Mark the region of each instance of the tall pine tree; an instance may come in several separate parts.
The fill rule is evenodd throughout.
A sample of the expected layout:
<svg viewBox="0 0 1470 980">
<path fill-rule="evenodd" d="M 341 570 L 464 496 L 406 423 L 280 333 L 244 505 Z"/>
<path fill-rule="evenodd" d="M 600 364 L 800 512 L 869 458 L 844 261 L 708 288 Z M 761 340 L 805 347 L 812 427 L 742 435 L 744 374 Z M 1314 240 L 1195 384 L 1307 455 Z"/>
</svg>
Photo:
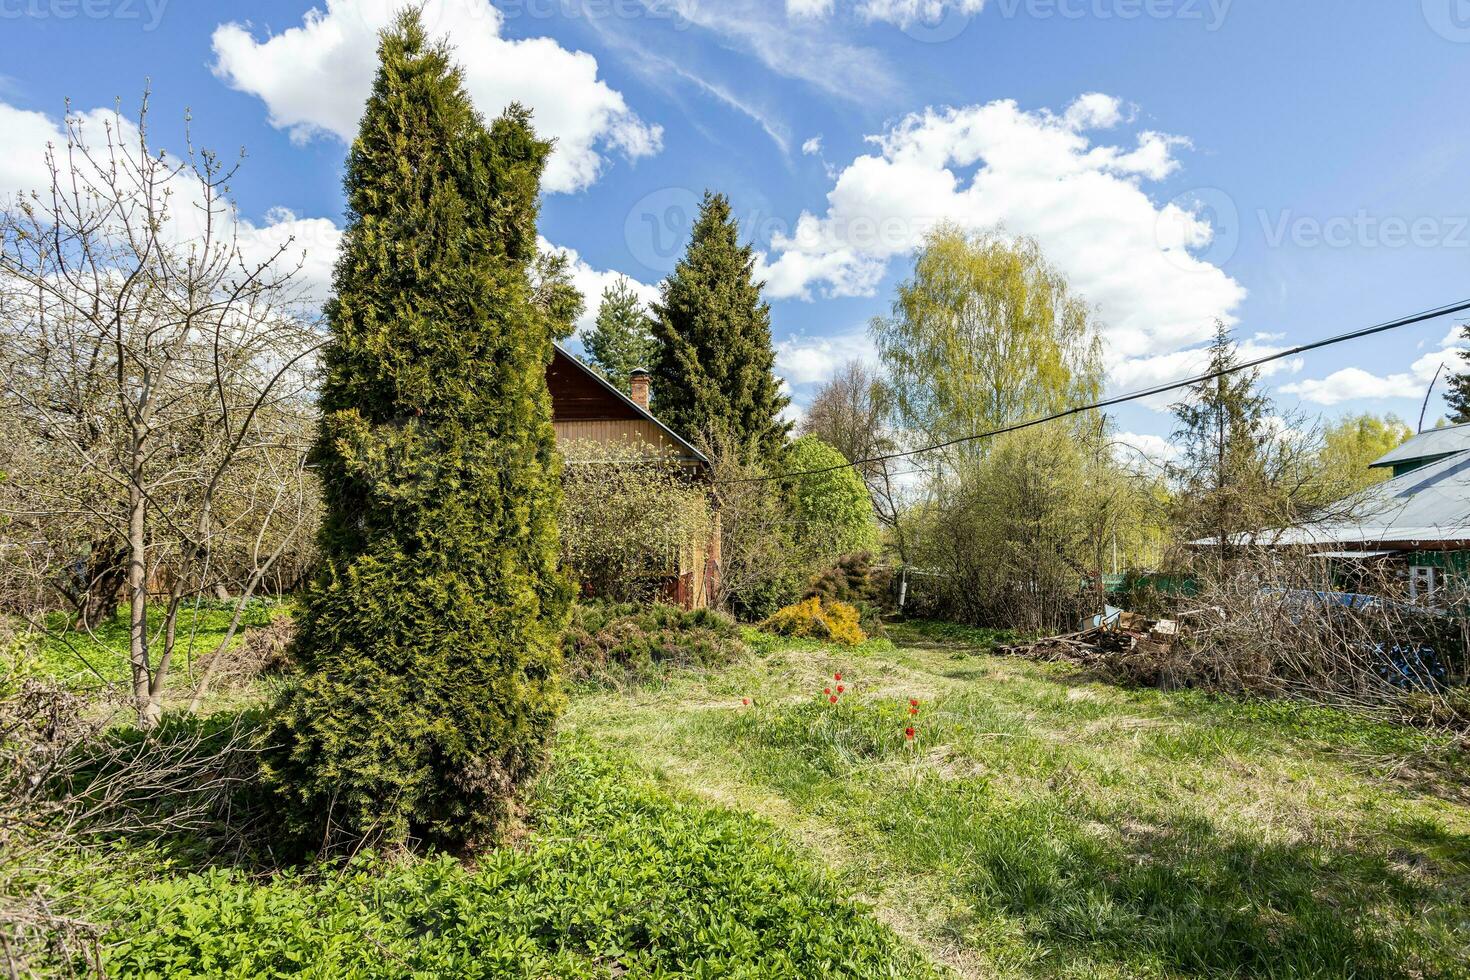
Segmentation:
<svg viewBox="0 0 1470 980">
<path fill-rule="evenodd" d="M 630 391 L 629 374 L 636 368 L 649 368 L 657 349 L 651 334 L 651 323 L 642 303 L 625 277 L 620 279 L 603 291 L 594 329 L 587 334 L 584 345 L 590 364 L 613 384 L 626 394 Z"/>
<path fill-rule="evenodd" d="M 763 283 L 755 281 L 753 249 L 739 244 L 739 230 L 725 195 L 706 192 L 686 254 L 662 285 L 660 302 L 653 305 L 653 334 L 658 347 L 651 377 L 655 410 L 670 427 L 690 437 L 716 436 L 734 441 L 751 458 L 772 457 L 781 449 L 791 426 L 779 417 L 789 400 L 781 395 L 774 373 L 769 308 L 760 295 Z"/>
<path fill-rule="evenodd" d="M 293 806 L 298 830 L 329 846 L 363 841 L 399 845 L 413 838 L 452 848 L 488 838 L 510 811 L 515 790 L 539 769 L 559 706 L 558 643 L 571 592 L 558 567 L 559 469 L 545 378 L 555 314 L 536 302 L 532 284 L 539 180 L 550 146 L 533 135 L 526 111 L 514 105 L 488 129 L 475 114 L 445 45 L 427 39 L 416 14 L 409 11 L 379 41 L 380 66 L 347 167 L 348 226 L 327 315 L 334 336 L 325 356 L 321 431 L 314 452 L 328 512 L 319 538 L 324 570 L 308 594 L 297 646 L 305 681 L 283 699 L 278 716 L 287 753 L 272 768 Z"/>
</svg>

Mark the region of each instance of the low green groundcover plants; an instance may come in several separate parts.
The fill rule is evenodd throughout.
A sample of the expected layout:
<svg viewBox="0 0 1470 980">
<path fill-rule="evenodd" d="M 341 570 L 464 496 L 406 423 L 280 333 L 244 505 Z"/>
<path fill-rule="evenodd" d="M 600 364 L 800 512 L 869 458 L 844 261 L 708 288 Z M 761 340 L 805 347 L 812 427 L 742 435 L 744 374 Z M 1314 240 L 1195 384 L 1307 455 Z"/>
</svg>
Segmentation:
<svg viewBox="0 0 1470 980">
<path fill-rule="evenodd" d="M 654 680 L 672 668 L 708 668 L 726 665 L 747 652 L 737 625 L 727 616 L 707 609 L 687 610 L 665 603 L 645 605 L 593 602 L 576 606 L 562 641 L 565 669 L 570 678 L 601 683 Z"/>
<path fill-rule="evenodd" d="M 590 740 L 566 739 L 557 747 L 558 764 L 532 799 L 533 832 L 520 847 L 503 847 L 467 864 L 445 856 L 395 862 L 369 854 L 326 873 L 284 873 L 262 881 L 239 871 L 216 869 L 181 877 L 99 887 L 97 896 L 114 913 L 104 944 L 107 974 L 117 978 L 218 976 L 443 977 L 479 978 L 738 977 L 926 978 L 937 973 L 863 906 L 837 898 L 828 879 L 755 818 L 671 794 L 637 769 L 592 747 Z"/>
</svg>

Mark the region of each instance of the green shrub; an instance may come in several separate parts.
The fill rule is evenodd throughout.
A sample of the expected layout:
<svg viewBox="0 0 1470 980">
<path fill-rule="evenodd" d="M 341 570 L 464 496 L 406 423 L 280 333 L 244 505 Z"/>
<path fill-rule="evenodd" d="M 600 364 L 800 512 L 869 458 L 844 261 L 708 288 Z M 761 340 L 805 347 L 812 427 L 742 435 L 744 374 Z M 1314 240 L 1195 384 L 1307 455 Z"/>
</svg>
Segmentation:
<svg viewBox="0 0 1470 980">
<path fill-rule="evenodd" d="M 667 604 L 640 606 L 631 604 L 589 603 L 575 606 L 570 624 L 563 635 L 563 657 L 568 675 L 574 679 L 619 683 L 626 680 L 649 680 L 661 675 L 669 668 L 714 667 L 729 663 L 747 652 L 737 626 L 728 616 L 706 609 L 686 610 Z"/>
<path fill-rule="evenodd" d="M 782 468 L 786 471 L 808 474 L 792 478 L 788 491 L 795 520 L 799 545 L 815 560 L 875 549 L 878 542 L 878 533 L 870 496 L 862 477 L 835 448 L 812 434 L 795 440 L 787 449 Z"/>
<path fill-rule="evenodd" d="M 300 974 L 349 978 L 426 977 L 498 978 L 727 977 L 930 978 L 937 973 L 864 908 L 835 896 L 830 882 L 755 818 L 666 793 L 645 775 L 579 741 L 560 745 L 557 768 L 543 781 L 534 803 L 535 833 L 520 847 L 487 852 L 472 867 L 443 856 L 394 863 L 369 856 L 323 874 L 283 874 L 262 882 L 238 871 L 215 870 L 178 879 L 106 886 L 97 897 L 113 910 L 112 930 L 102 943 L 109 977 L 128 978 L 175 976 L 255 977 Z"/>
<path fill-rule="evenodd" d="M 323 356 L 322 423 L 313 456 L 327 506 L 319 540 L 324 572 L 307 594 L 295 651 L 305 676 L 279 704 L 277 743 L 286 747 L 270 768 L 292 818 L 289 829 L 314 846 L 402 845 L 414 839 L 456 848 L 490 840 L 512 811 L 516 792 L 541 770 L 560 705 L 558 642 L 571 594 L 558 557 L 559 473 L 546 379 L 555 319 L 534 300 L 528 271 L 535 256 L 538 180 L 552 146 L 534 136 L 526 109 L 513 105 L 487 129 L 476 114 L 446 47 L 429 40 L 412 7 L 381 37 L 379 70 L 344 177 L 349 220 L 326 314 L 333 337 Z"/>
<path fill-rule="evenodd" d="M 860 626 L 860 614 L 856 608 L 846 603 L 834 601 L 825 602 L 819 598 L 814 597 L 779 610 L 762 624 L 762 628 L 782 636 L 827 640 L 843 645 L 854 646 L 865 642 L 867 637 Z"/>
</svg>

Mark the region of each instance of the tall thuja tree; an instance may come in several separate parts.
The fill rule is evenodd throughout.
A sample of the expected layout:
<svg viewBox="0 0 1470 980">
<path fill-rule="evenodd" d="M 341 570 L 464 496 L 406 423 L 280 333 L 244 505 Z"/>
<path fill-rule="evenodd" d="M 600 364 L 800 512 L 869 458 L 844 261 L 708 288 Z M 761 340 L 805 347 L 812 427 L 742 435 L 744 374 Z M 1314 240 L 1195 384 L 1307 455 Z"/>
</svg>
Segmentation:
<svg viewBox="0 0 1470 980">
<path fill-rule="evenodd" d="M 755 280 L 753 249 L 740 244 L 738 227 L 726 197 L 706 191 L 686 254 L 662 285 L 660 302 L 653 304 L 653 335 L 658 347 L 652 373 L 654 409 L 675 430 L 695 438 L 717 435 L 737 442 L 751 459 L 770 458 L 780 450 L 791 427 L 779 415 L 789 401 L 781 394 L 774 373 L 769 306 L 761 299 L 762 282 Z"/>
<path fill-rule="evenodd" d="M 584 345 L 590 365 L 626 394 L 630 389 L 629 376 L 634 369 L 650 367 L 657 349 L 651 334 L 651 324 L 643 304 L 627 279 L 621 278 L 603 291 L 594 329 L 585 336 Z"/>
<path fill-rule="evenodd" d="M 349 221 L 327 315 L 333 332 L 321 394 L 323 420 L 315 454 L 328 512 L 319 538 L 324 570 L 307 597 L 297 648 L 305 681 L 284 699 L 279 716 L 286 753 L 272 766 L 279 785 L 295 805 L 296 829 L 329 846 L 365 841 L 394 846 L 415 839 L 453 848 L 486 839 L 509 813 L 515 790 L 541 767 L 558 706 L 558 644 L 570 590 L 558 567 L 559 472 L 546 385 L 554 312 L 536 300 L 531 279 L 539 180 L 550 146 L 534 137 L 527 112 L 514 106 L 487 129 L 473 110 L 445 46 L 427 40 L 416 14 L 408 13 L 380 38 L 380 67 L 345 174 Z"/>
</svg>

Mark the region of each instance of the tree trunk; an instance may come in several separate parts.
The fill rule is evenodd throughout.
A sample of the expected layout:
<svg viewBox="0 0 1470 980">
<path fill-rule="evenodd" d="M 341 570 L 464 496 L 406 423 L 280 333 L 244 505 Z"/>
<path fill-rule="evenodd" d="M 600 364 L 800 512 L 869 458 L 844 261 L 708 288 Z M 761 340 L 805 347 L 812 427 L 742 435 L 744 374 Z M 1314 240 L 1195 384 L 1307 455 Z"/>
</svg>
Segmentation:
<svg viewBox="0 0 1470 980">
<path fill-rule="evenodd" d="M 133 440 L 134 465 L 129 493 L 129 507 L 127 584 L 130 613 L 130 659 L 133 688 L 139 727 L 147 729 L 156 726 L 161 713 L 151 696 L 151 677 L 149 666 L 147 621 L 147 605 L 148 591 L 146 555 L 146 499 L 142 487 L 143 440 L 140 433 Z"/>
</svg>

